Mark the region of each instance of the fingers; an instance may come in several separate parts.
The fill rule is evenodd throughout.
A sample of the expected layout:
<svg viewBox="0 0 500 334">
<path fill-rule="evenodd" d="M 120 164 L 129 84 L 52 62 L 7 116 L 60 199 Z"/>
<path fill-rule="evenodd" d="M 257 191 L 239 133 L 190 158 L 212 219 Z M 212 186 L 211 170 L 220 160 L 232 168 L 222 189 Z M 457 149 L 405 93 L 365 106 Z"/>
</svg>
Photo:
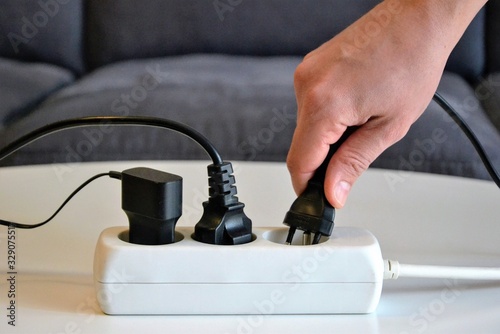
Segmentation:
<svg viewBox="0 0 500 334">
<path fill-rule="evenodd" d="M 316 170 L 326 158 L 331 144 L 335 143 L 342 134 L 346 127 L 339 126 L 332 128 L 337 130 L 324 129 L 324 123 L 314 125 L 304 124 L 307 122 L 298 122 L 292 141 L 287 158 L 287 166 L 290 173 L 293 187 L 297 194 L 302 193 Z"/>
<path fill-rule="evenodd" d="M 350 191 L 355 182 L 380 154 L 404 136 L 408 129 L 404 122 L 389 121 L 385 122 L 379 119 L 374 119 L 359 127 L 339 148 L 330 161 L 325 178 L 325 195 L 332 206 L 339 209 L 345 205 Z M 308 181 L 324 160 L 331 144 L 335 143 L 341 136 L 347 127 L 341 126 L 334 127 L 335 131 L 322 131 L 321 126 L 311 127 L 298 125 L 293 138 L 287 161 L 288 168 L 290 172 L 293 186 L 296 193 L 300 194 L 305 188 Z M 323 136 L 326 132 L 329 136 Z"/>
</svg>

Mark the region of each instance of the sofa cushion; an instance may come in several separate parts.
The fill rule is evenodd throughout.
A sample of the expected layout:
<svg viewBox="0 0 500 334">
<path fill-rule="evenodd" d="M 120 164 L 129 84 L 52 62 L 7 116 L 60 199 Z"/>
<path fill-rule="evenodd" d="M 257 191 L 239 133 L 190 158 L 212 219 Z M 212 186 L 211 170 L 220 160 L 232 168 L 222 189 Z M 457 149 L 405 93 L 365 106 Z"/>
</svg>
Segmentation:
<svg viewBox="0 0 500 334">
<path fill-rule="evenodd" d="M 0 58 L 0 78 L 2 78 L 2 85 L 0 91 L 0 126 L 4 126 L 25 115 L 33 108 L 53 92 L 70 83 L 74 80 L 73 74 L 68 70 L 53 65 L 38 63 L 26 63 L 8 59 Z"/>
<path fill-rule="evenodd" d="M 68 68 L 77 73 L 82 73 L 84 69 L 84 63 L 82 51 L 82 45 L 83 17 L 81 0 L 41 0 L 37 1 L 27 0 L 2 0 L 0 7 L 0 57 L 6 57 L 29 61 L 50 63 Z"/>
<path fill-rule="evenodd" d="M 300 57 L 247 57 L 216 55 L 192 55 L 175 57 L 121 62 L 97 70 L 52 96 L 44 104 L 0 134 L 0 146 L 44 124 L 64 119 L 92 115 L 142 115 L 163 117 L 182 122 L 195 128 L 210 139 L 227 159 L 283 160 L 288 150 L 289 142 L 295 126 L 296 107 L 293 86 L 293 74 Z M 120 127 L 101 133 L 81 129 L 70 130 L 46 137 L 13 155 L 11 163 L 44 163 L 86 160 L 169 159 L 206 159 L 207 155 L 193 142 L 178 134 L 163 130 L 138 127 Z"/>
<path fill-rule="evenodd" d="M 303 56 L 337 34 L 377 4 L 380 0 L 272 0 L 255 0 L 251 1 L 231 0 L 200 1 L 194 0 L 149 0 L 147 5 L 137 1 L 89 0 L 87 4 L 88 21 L 86 37 L 89 65 L 94 68 L 117 61 L 136 58 L 158 57 L 194 53 L 218 53 L 238 55 L 258 55 L 262 56 L 283 55 L 296 55 Z M 482 12 L 474 21 L 453 53 L 448 64 L 449 70 L 459 73 L 472 80 L 482 73 L 484 62 L 484 16 Z"/>
</svg>

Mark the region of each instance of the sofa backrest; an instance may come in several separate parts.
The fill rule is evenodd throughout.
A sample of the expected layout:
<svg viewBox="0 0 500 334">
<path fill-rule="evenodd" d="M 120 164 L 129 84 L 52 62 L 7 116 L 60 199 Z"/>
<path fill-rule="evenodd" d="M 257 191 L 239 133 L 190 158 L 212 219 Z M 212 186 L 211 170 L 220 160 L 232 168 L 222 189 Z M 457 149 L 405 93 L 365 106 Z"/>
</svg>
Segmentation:
<svg viewBox="0 0 500 334">
<path fill-rule="evenodd" d="M 146 1 L 128 0 L 87 0 L 87 48 L 90 67 L 97 67 L 116 61 L 134 58 L 153 57 L 193 53 L 220 53 L 271 56 L 276 55 L 304 55 L 332 37 L 376 5 L 380 0 L 205 0 L 150 0 Z M 448 68 L 468 78 L 473 78 L 481 74 L 484 67 L 484 14 L 480 14 L 475 20 L 450 59 Z"/>
<path fill-rule="evenodd" d="M 215 53 L 257 55 L 263 56 L 305 54 L 340 31 L 345 26 L 359 17 L 361 13 L 368 10 L 378 0 L 356 1 L 356 6 L 352 6 L 352 0 L 271 0 L 149 0 L 145 2 L 135 1 L 89 0 L 87 9 L 89 17 L 88 33 L 89 57 L 91 65 L 98 66 L 115 61 L 137 57 L 151 57 L 191 53 Z"/>
<path fill-rule="evenodd" d="M 193 53 L 218 53 L 268 56 L 277 55 L 304 55 L 332 37 L 377 4 L 378 0 L 149 0 L 2 0 L 0 4 L 0 56 L 29 61 L 45 62 L 62 66 L 80 74 L 88 68 L 92 69 L 112 62 L 136 58 L 157 57 Z M 483 12 L 478 15 L 450 57 L 448 69 L 472 80 L 481 74 L 486 69 L 500 72 L 500 2 L 489 1 L 487 15 Z M 485 20 L 488 30 L 485 34 Z M 485 40 L 489 43 L 486 50 Z"/>
<path fill-rule="evenodd" d="M 2 0 L 0 4 L 0 57 L 37 62 L 43 62 L 58 65 L 69 69 L 77 73 L 82 73 L 84 69 L 84 58 L 82 50 L 83 16 L 83 9 L 82 0 Z"/>
<path fill-rule="evenodd" d="M 457 73 L 464 77 L 470 81 L 475 81 L 484 73 L 486 63 L 485 59 L 486 55 L 485 34 L 485 26 L 486 10 L 483 9 L 475 18 L 467 29 L 459 42 L 451 54 L 447 66 L 447 70 Z"/>
</svg>

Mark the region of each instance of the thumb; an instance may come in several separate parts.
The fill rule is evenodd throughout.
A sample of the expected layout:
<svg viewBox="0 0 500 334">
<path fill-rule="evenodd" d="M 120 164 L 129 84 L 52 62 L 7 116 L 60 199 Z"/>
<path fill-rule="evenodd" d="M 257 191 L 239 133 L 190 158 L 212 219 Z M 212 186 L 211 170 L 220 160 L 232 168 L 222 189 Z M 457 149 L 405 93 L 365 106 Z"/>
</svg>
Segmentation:
<svg viewBox="0 0 500 334">
<path fill-rule="evenodd" d="M 329 202 L 336 208 L 342 208 L 345 204 L 350 191 L 354 183 L 361 175 L 382 152 L 390 146 L 402 138 L 406 132 L 401 133 L 393 128 L 401 129 L 397 126 L 392 127 L 388 126 L 374 126 L 369 123 L 365 123 L 346 139 L 344 143 L 337 150 L 330 161 L 325 176 L 325 194 Z"/>
<path fill-rule="evenodd" d="M 330 127 L 326 127 L 327 122 L 312 125 L 306 122 L 298 122 L 292 140 L 287 159 L 287 166 L 290 174 L 293 187 L 297 195 L 301 194 L 305 189 L 309 180 L 312 178 L 318 168 L 323 163 L 329 152 L 331 144 L 335 143 L 342 135 L 346 127 L 339 126 L 333 131 Z M 324 135 L 326 133 L 329 135 Z"/>
</svg>

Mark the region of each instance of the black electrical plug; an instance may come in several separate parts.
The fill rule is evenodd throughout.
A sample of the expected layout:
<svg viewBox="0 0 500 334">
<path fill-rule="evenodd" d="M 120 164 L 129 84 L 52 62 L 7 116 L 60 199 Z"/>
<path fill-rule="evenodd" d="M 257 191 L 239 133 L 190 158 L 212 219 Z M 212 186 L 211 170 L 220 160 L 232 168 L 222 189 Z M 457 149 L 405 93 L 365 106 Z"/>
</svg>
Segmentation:
<svg viewBox="0 0 500 334">
<path fill-rule="evenodd" d="M 290 227 L 286 240 L 286 244 L 291 244 L 295 233 L 297 229 L 304 231 L 303 244 L 311 244 L 309 240 L 312 232 L 314 236 L 312 244 L 319 243 L 321 236 L 330 236 L 334 227 L 335 209 L 328 201 L 324 192 L 324 183 L 326 172 L 330 159 L 340 146 L 358 127 L 349 127 L 335 144 L 330 145 L 328 155 L 309 181 L 306 188 L 303 193 L 298 196 L 285 216 L 283 224 Z"/>
<path fill-rule="evenodd" d="M 182 179 L 180 176 L 147 168 L 135 168 L 126 170 L 121 173 L 122 186 L 122 208 L 128 216 L 129 222 L 129 242 L 134 244 L 153 245 L 169 244 L 175 242 L 175 225 L 182 212 Z"/>
<path fill-rule="evenodd" d="M 246 215 L 243 210 L 244 204 L 238 201 L 236 196 L 237 191 L 231 163 L 226 162 L 216 165 L 213 164 L 208 166 L 209 185 L 209 200 L 203 203 L 204 212 L 200 220 L 195 226 L 193 239 L 205 243 L 223 245 L 234 245 L 247 243 L 252 240 L 252 222 Z"/>
</svg>

